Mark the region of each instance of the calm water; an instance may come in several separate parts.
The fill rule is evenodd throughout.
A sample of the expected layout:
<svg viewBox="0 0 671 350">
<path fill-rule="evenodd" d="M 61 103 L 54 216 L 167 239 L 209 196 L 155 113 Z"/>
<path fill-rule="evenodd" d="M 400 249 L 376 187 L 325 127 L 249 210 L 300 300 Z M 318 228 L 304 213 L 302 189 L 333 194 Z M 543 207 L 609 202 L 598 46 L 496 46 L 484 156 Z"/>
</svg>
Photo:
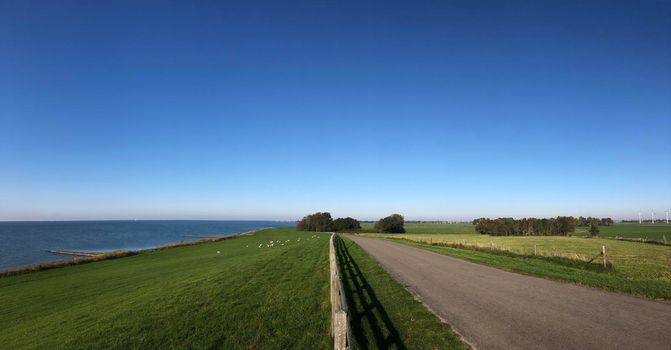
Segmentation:
<svg viewBox="0 0 671 350">
<path fill-rule="evenodd" d="M 56 222 L 0 222 L 0 269 L 4 269 L 42 262 L 67 258 L 67 256 L 50 254 L 45 250 L 54 249 L 90 251 L 109 251 L 119 249 L 141 249 L 155 247 L 169 242 L 191 241 L 199 239 L 188 235 L 210 236 L 235 234 L 259 228 L 292 226 L 294 223 L 269 221 L 171 221 L 78 221 Z"/>
</svg>

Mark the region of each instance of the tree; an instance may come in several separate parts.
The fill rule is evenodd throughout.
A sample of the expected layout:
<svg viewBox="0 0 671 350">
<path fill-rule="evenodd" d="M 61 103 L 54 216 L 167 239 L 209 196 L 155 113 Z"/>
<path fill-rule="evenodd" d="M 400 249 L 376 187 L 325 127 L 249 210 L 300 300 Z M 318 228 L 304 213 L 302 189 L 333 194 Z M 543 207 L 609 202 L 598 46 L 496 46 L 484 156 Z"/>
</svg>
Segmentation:
<svg viewBox="0 0 671 350">
<path fill-rule="evenodd" d="M 332 226 L 333 220 L 329 212 L 318 212 L 311 215 L 306 216 L 296 224 L 296 230 L 300 231 L 327 232 L 332 230 Z"/>
<path fill-rule="evenodd" d="M 345 231 L 349 232 L 361 230 L 361 226 L 358 220 L 349 217 L 345 218 L 338 218 L 332 222 L 332 230 L 336 232 L 340 232 Z"/>
<path fill-rule="evenodd" d="M 575 219 L 572 217 L 560 216 L 556 218 L 556 220 L 558 228 L 558 234 L 565 235 L 570 232 L 574 232 L 575 230 Z"/>
<path fill-rule="evenodd" d="M 525 218 L 517 220 L 512 218 L 499 218 L 495 219 L 481 218 L 476 220 L 475 230 L 480 233 L 496 236 L 544 235 L 565 235 L 575 230 L 575 224 L 580 220 L 573 217 L 560 217 L 554 218 L 545 218 L 541 219 L 535 218 Z"/>
<path fill-rule="evenodd" d="M 590 228 L 589 232 L 592 237 L 596 237 L 599 232 L 598 224 L 596 222 L 592 222 L 590 226 Z"/>
<path fill-rule="evenodd" d="M 486 220 L 490 220 L 486 218 L 477 218 L 479 219 L 474 219 L 472 222 L 473 225 L 477 225 L 480 221 Z"/>
<path fill-rule="evenodd" d="M 610 226 L 614 224 L 614 220 L 613 222 L 612 218 L 602 218 L 600 221 L 599 225 L 604 226 Z"/>
<path fill-rule="evenodd" d="M 399 214 L 393 214 L 379 220 L 375 225 L 375 229 L 381 232 L 390 233 L 405 233 L 404 224 L 404 217 Z"/>
</svg>

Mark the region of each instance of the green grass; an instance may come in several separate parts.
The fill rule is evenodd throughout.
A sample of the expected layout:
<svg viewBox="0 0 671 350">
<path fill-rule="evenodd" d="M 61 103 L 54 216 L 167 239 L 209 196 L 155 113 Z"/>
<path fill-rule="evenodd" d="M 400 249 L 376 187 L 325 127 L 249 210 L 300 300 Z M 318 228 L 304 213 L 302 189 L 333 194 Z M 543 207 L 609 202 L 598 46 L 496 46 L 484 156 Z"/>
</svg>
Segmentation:
<svg viewBox="0 0 671 350">
<path fill-rule="evenodd" d="M 476 234 L 365 234 L 369 236 L 396 239 L 404 239 L 399 241 L 444 254 L 509 270 L 611 290 L 649 297 L 671 299 L 671 246 L 656 245 L 596 238 L 592 239 L 573 237 L 536 236 L 500 237 Z M 491 246 L 517 254 L 533 254 L 535 244 L 541 254 L 564 256 L 578 255 L 591 258 L 599 253 L 601 246 L 605 245 L 608 258 L 613 264 L 614 270 L 597 271 L 591 268 L 585 268 L 583 263 L 571 263 L 565 258 L 508 256 L 504 254 L 494 254 L 489 252 L 432 245 L 424 243 L 463 243 L 485 247 Z"/>
<path fill-rule="evenodd" d="M 445 224 L 431 223 L 423 224 L 425 223 L 417 224 L 405 224 L 405 228 L 408 233 L 441 233 L 445 234 L 456 233 L 475 233 L 475 226 L 471 224 Z M 362 223 L 362 230 L 367 231 L 372 231 L 374 228 L 374 223 Z"/>
<path fill-rule="evenodd" d="M 609 237 L 640 238 L 650 240 L 664 241 L 664 236 L 671 244 L 671 226 L 664 223 L 652 224 L 625 224 L 619 223 L 612 226 L 599 226 L 599 237 Z M 446 224 L 431 223 L 427 224 L 406 224 L 405 226 L 407 233 L 430 233 L 455 234 L 476 233 L 474 225 L 468 224 Z M 587 236 L 589 227 L 578 227 L 573 235 L 580 236 Z M 370 223 L 364 223 L 361 228 L 366 231 L 372 231 L 374 224 Z"/>
<path fill-rule="evenodd" d="M 299 233 L 289 228 L 257 232 L 251 235 L 219 242 L 167 249 L 123 258 L 0 278 L 0 347 L 8 349 L 282 349 L 290 348 L 319 349 L 332 348 L 328 275 L 328 235 L 322 234 L 308 240 L 315 233 Z M 292 241 L 266 248 L 267 242 L 288 239 Z"/>
<path fill-rule="evenodd" d="M 665 239 L 671 244 L 671 224 L 669 225 L 660 223 L 658 224 L 645 224 L 641 225 L 637 224 L 616 224 L 612 226 L 600 226 L 598 237 L 612 237 L 635 238 L 640 238 L 649 240 L 664 241 Z M 587 233 L 590 228 L 582 227 L 576 228 L 576 234 Z"/>
<path fill-rule="evenodd" d="M 347 300 L 354 342 L 357 349 L 465 349 L 463 343 L 450 330 L 448 326 L 441 322 L 406 290 L 386 273 L 379 265 L 351 240 L 339 237 L 336 241 L 336 249 Z"/>
</svg>

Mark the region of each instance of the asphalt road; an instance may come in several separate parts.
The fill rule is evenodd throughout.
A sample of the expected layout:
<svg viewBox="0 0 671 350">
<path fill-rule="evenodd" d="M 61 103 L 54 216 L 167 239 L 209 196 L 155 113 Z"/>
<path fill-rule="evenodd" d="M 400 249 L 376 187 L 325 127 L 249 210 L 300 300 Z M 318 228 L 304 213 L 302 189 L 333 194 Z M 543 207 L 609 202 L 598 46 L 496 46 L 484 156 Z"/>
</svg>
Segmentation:
<svg viewBox="0 0 671 350">
<path fill-rule="evenodd" d="M 468 342 L 477 349 L 671 349 L 671 305 L 664 303 L 513 273 L 473 263 L 385 240 L 349 236 L 360 246 L 380 263 L 393 277 L 421 299 L 432 311 L 449 324 Z"/>
</svg>

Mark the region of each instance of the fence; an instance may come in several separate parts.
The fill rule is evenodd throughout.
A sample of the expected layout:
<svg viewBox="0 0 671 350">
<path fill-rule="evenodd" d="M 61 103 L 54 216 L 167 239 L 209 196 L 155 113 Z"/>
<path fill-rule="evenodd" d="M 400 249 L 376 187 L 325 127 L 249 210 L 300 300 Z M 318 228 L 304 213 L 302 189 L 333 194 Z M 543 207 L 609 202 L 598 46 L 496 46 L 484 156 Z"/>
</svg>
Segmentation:
<svg viewBox="0 0 671 350">
<path fill-rule="evenodd" d="M 338 265 L 335 252 L 335 233 L 331 235 L 329 246 L 330 274 L 330 285 L 332 312 L 332 333 L 334 340 L 334 350 L 351 350 L 351 331 L 349 325 L 347 313 L 347 305 Z"/>
<path fill-rule="evenodd" d="M 584 254 L 540 249 L 544 245 L 534 244 L 531 252 L 529 247 L 512 248 L 501 245 L 495 245 L 492 241 L 489 244 L 480 242 L 467 242 L 466 240 L 456 241 L 445 241 L 433 242 L 433 239 L 427 240 L 417 240 L 405 238 L 393 238 L 395 239 L 421 243 L 462 249 L 466 249 L 524 257 L 533 256 L 551 258 L 562 258 L 571 261 L 581 262 L 589 264 L 598 259 L 604 268 L 609 268 L 613 267 L 613 262 L 607 259 L 605 244 L 602 246 L 598 254 L 592 257 Z"/>
</svg>

